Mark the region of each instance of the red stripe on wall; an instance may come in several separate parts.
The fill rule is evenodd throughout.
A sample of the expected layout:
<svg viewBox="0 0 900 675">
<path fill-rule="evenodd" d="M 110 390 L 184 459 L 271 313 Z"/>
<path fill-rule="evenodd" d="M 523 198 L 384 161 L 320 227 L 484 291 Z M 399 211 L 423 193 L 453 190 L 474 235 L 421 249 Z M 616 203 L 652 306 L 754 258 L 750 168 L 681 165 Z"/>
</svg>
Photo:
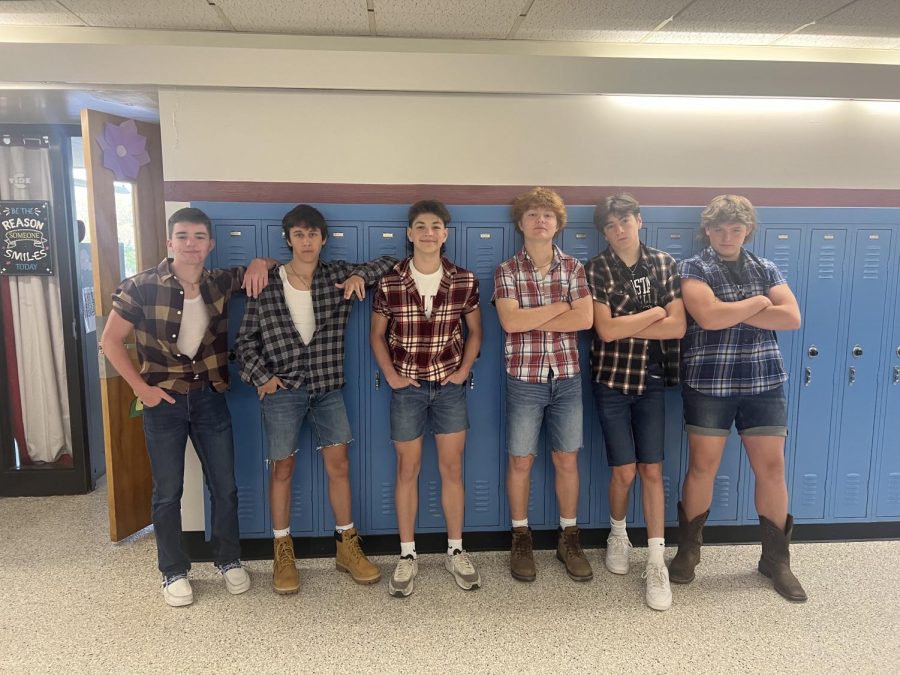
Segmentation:
<svg viewBox="0 0 900 675">
<path fill-rule="evenodd" d="M 385 204 L 410 203 L 422 198 L 433 198 L 452 204 L 506 204 L 533 186 L 495 186 L 473 185 L 306 183 L 232 181 L 165 181 L 165 199 L 169 201 L 211 201 L 301 203 L 346 203 Z M 568 204 L 594 204 L 602 198 L 620 191 L 630 191 L 642 204 L 664 206 L 702 206 L 718 195 L 728 193 L 745 195 L 757 206 L 806 207 L 900 207 L 900 190 L 876 189 L 700 187 L 582 186 L 548 186 L 558 191 Z"/>
</svg>

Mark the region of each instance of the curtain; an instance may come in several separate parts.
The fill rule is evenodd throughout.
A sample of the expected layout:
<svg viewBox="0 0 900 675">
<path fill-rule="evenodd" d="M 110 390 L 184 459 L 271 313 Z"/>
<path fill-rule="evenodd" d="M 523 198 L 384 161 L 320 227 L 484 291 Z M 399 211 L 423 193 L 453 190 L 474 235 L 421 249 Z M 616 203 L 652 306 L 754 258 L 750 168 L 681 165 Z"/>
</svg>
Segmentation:
<svg viewBox="0 0 900 675">
<path fill-rule="evenodd" d="M 18 381 L 25 440 L 26 461 L 53 463 L 72 455 L 70 416 L 64 356 L 64 346 L 59 285 L 57 276 L 9 276 L 9 312 L 12 318 L 12 333 L 5 327 L 6 339 L 14 338 L 16 370 Z M 51 179 L 49 149 L 45 147 L 29 147 L 13 144 L 0 147 L 0 198 L 7 200 L 46 200 L 52 204 Z M 53 220 L 66 217 L 53 209 Z M 54 248 L 62 244 L 57 236 L 53 241 Z"/>
</svg>

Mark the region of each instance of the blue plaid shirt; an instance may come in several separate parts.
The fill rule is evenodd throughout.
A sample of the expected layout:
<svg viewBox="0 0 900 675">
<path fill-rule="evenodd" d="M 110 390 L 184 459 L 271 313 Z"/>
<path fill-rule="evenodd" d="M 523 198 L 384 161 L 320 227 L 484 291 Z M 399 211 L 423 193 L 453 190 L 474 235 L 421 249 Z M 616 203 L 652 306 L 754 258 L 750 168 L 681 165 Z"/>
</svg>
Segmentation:
<svg viewBox="0 0 900 675">
<path fill-rule="evenodd" d="M 721 330 L 704 330 L 688 315 L 687 331 L 682 341 L 681 358 L 681 379 L 683 383 L 707 395 L 723 397 L 737 395 L 756 395 L 775 388 L 788 379 L 774 331 L 754 327 L 743 323 Z M 787 282 L 774 263 L 742 249 L 743 265 L 740 285 L 735 284 L 729 276 L 724 263 L 711 246 L 698 255 L 677 263 L 682 280 L 695 279 L 706 283 L 721 302 L 734 302 L 758 295 L 767 295 L 770 288 Z"/>
</svg>

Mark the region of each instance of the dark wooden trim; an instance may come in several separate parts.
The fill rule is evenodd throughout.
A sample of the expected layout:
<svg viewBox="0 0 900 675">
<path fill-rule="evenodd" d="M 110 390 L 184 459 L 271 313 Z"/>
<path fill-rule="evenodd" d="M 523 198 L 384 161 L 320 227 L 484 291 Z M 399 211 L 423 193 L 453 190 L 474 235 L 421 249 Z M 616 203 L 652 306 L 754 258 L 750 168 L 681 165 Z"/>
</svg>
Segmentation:
<svg viewBox="0 0 900 675">
<path fill-rule="evenodd" d="M 211 201 L 277 203 L 344 203 L 383 204 L 409 203 L 424 198 L 435 198 L 451 204 L 491 205 L 511 203 L 516 196 L 533 187 L 520 185 L 489 185 L 377 184 L 267 182 L 238 181 L 165 181 L 165 199 L 169 201 Z M 642 204 L 664 206 L 703 206 L 718 194 L 733 193 L 745 195 L 758 207 L 900 207 L 900 190 L 883 189 L 701 187 L 609 186 L 550 186 L 558 191 L 568 204 L 594 204 L 605 196 L 621 191 L 631 192 Z"/>
<path fill-rule="evenodd" d="M 833 542 L 900 539 L 900 522 L 886 522 L 801 524 L 794 525 L 793 542 Z M 759 544 L 759 525 L 740 525 L 736 526 L 710 526 L 704 529 L 704 543 L 712 545 L 733 544 Z M 464 533 L 466 549 L 473 551 L 509 550 L 511 534 L 507 531 L 494 532 L 468 532 Z M 332 537 L 294 537 L 295 554 L 302 558 L 329 557 L 334 555 L 335 545 Z M 183 535 L 184 545 L 190 559 L 196 562 L 212 561 L 212 551 L 202 532 L 190 532 Z M 397 535 L 371 535 L 363 537 L 366 553 L 373 555 L 390 555 L 399 552 L 399 539 Z M 246 560 L 273 559 L 272 539 L 242 539 L 242 557 Z M 439 553 L 446 549 L 446 533 L 417 533 L 416 548 L 419 553 Z M 590 548 L 604 547 L 609 532 L 608 528 L 582 530 L 582 544 Z M 553 530 L 534 530 L 534 548 L 546 550 L 555 548 L 557 544 L 557 532 Z M 646 528 L 629 528 L 629 536 L 634 545 L 647 546 Z M 666 539 L 671 543 L 677 542 L 677 528 L 671 527 L 665 530 Z"/>
</svg>

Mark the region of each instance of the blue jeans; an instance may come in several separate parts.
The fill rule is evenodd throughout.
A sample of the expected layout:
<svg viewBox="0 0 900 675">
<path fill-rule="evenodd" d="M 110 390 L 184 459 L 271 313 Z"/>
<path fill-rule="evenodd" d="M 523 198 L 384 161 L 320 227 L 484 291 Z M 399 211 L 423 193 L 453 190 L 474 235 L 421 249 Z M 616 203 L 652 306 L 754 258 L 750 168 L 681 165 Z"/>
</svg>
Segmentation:
<svg viewBox="0 0 900 675">
<path fill-rule="evenodd" d="M 215 564 L 222 565 L 240 558 L 240 545 L 237 506 L 237 491 L 234 473 L 234 453 L 230 414 L 223 395 L 208 388 L 186 394 L 169 393 L 175 400 L 174 405 L 162 400 L 158 406 L 145 408 L 143 414 L 144 432 L 153 475 L 152 518 L 156 536 L 159 570 L 166 576 L 185 573 L 190 569 L 190 562 L 182 547 L 181 499 L 183 491 L 186 442 L 190 438 L 200 460 L 210 497 L 212 533 L 211 542 Z"/>
<path fill-rule="evenodd" d="M 603 383 L 593 382 L 594 399 L 604 437 L 608 462 L 611 467 L 637 463 L 650 464 L 661 463 L 664 459 L 665 425 L 665 395 L 662 369 L 652 368 L 647 374 L 645 391 L 642 395 L 626 394 Z"/>
<path fill-rule="evenodd" d="M 344 402 L 340 388 L 317 394 L 310 394 L 306 386 L 295 389 L 281 389 L 267 395 L 262 399 L 261 406 L 267 441 L 267 456 L 270 461 L 280 461 L 293 455 L 298 450 L 299 436 L 304 419 L 308 416 L 315 432 L 319 448 L 345 444 L 349 444 L 353 438 Z"/>
<path fill-rule="evenodd" d="M 555 452 L 575 452 L 581 449 L 583 442 L 582 385 L 580 376 L 564 379 L 551 378 L 549 382 L 531 383 L 507 375 L 507 447 L 509 454 L 516 456 L 537 455 L 540 431 L 543 420 L 547 417 L 547 430 L 551 448 Z"/>
<path fill-rule="evenodd" d="M 733 423 L 741 436 L 787 436 L 787 408 L 783 384 L 757 395 L 739 395 L 719 397 L 704 394 L 684 384 L 682 390 L 685 426 L 688 434 L 728 437 Z"/>
<path fill-rule="evenodd" d="M 447 434 L 465 431 L 469 428 L 465 390 L 465 385 L 450 384 L 443 385 L 435 381 L 418 380 L 420 387 L 408 386 L 392 391 L 390 411 L 391 439 L 395 442 L 404 442 L 411 441 L 423 436 L 428 426 L 436 434 Z"/>
</svg>

